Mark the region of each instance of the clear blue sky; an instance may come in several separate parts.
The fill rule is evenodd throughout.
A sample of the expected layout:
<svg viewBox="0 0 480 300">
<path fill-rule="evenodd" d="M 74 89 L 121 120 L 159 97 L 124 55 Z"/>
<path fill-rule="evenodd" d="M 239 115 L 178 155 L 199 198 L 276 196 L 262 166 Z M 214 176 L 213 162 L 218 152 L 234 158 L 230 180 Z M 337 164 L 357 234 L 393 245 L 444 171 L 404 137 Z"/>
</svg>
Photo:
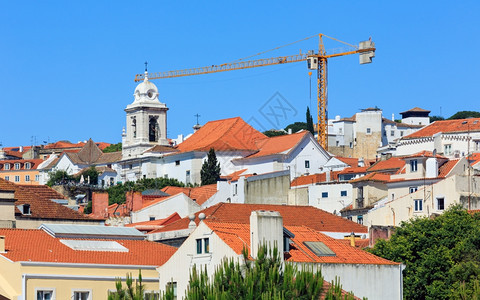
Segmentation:
<svg viewBox="0 0 480 300">
<path fill-rule="evenodd" d="M 0 142 L 5 146 L 31 145 L 32 137 L 39 145 L 45 141 L 69 140 L 73 142 L 89 139 L 113 143 L 120 142 L 125 120 L 124 108 L 133 101 L 134 75 L 143 72 L 145 60 L 149 61 L 149 71 L 163 71 L 222 64 L 320 33 L 354 44 L 371 36 L 377 47 L 376 57 L 371 65 L 359 65 L 357 55 L 330 59 L 329 64 L 329 116 L 349 117 L 363 108 L 378 106 L 387 118 L 416 106 L 433 111 L 431 115 L 450 116 L 460 110 L 479 110 L 480 34 L 480 1 L 271 1 L 246 3 L 235 1 L 1 1 L 0 6 L 0 104 Z M 196 121 L 194 115 L 201 114 L 200 123 L 237 116 L 253 121 L 258 129 L 275 127 L 261 115 L 262 108 L 275 93 L 279 92 L 298 113 L 287 115 L 278 127 L 297 121 L 304 121 L 306 107 L 311 104 L 315 120 L 316 108 L 315 81 L 313 85 L 311 102 L 307 65 L 303 62 L 292 64 L 181 78 L 156 80 L 161 100 L 168 105 L 168 136 L 174 139 L 179 133 L 188 134 Z M 312 39 L 268 54 L 262 57 L 293 54 L 317 48 L 317 39 Z M 340 44 L 327 42 L 326 49 L 335 48 Z"/>
</svg>

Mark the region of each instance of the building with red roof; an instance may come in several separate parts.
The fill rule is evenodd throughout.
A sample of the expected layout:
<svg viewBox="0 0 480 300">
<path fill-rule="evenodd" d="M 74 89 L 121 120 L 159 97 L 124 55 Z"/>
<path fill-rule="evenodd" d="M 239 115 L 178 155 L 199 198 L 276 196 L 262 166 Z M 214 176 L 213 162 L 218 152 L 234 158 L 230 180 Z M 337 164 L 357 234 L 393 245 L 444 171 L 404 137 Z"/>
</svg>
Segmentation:
<svg viewBox="0 0 480 300">
<path fill-rule="evenodd" d="M 299 267 L 306 266 L 316 269 L 321 268 L 325 281 L 331 281 L 338 277 L 345 290 L 351 291 L 357 296 L 372 299 L 402 299 L 403 286 L 402 281 L 403 265 L 376 256 L 321 233 L 317 230 L 301 224 L 301 220 L 297 220 L 297 225 L 293 225 L 286 215 L 275 210 L 252 210 L 246 215 L 242 215 L 241 221 L 233 215 L 231 219 L 220 220 L 200 214 L 200 220 L 191 221 L 192 232 L 186 240 L 165 264 L 158 268 L 159 274 L 168 274 L 168 276 L 160 276 L 160 288 L 164 290 L 169 281 L 176 284 L 179 297 L 184 294 L 188 284 L 188 280 L 191 269 L 195 265 L 197 270 L 206 270 L 208 274 L 213 274 L 216 268 L 226 259 L 231 259 L 244 263 L 245 259 L 256 259 L 259 246 L 263 244 L 272 245 L 277 245 L 283 261 L 294 264 Z M 248 252 L 249 256 L 245 258 L 242 254 L 245 248 Z"/>
<path fill-rule="evenodd" d="M 177 249 L 163 244 L 146 241 L 143 234 L 134 228 L 125 228 L 87 225 L 62 225 L 44 224 L 38 229 L 0 229 L 0 270 L 8 270 L 8 276 L 3 272 L 0 281 L 0 298 L 9 299 L 107 299 L 109 290 L 116 290 L 115 283 L 117 278 L 125 279 L 126 274 L 132 273 L 133 277 L 138 277 L 139 268 L 141 270 L 146 292 L 158 291 L 158 273 L 155 269 L 167 261 Z"/>
<path fill-rule="evenodd" d="M 475 152 L 480 152 L 480 118 L 467 118 L 469 119 L 446 120 L 436 121 L 420 130 L 405 136 L 398 141 L 396 148 L 396 155 L 408 155 L 419 152 L 423 150 L 434 151 L 437 153 L 449 158 L 459 158 Z"/>
</svg>

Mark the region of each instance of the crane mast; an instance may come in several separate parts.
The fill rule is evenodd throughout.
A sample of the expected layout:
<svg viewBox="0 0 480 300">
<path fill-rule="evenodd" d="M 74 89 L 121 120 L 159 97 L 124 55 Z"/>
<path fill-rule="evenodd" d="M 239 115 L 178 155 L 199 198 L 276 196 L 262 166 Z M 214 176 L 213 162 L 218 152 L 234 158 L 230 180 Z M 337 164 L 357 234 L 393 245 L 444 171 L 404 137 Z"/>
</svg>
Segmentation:
<svg viewBox="0 0 480 300">
<path fill-rule="evenodd" d="M 326 150 L 328 150 L 328 112 L 327 107 L 328 103 L 327 82 L 327 59 L 330 58 L 354 54 L 360 54 L 360 64 L 371 63 L 372 59 L 375 55 L 375 45 L 371 40 L 360 42 L 359 46 L 352 45 L 322 34 L 318 34 L 319 41 L 318 52 L 310 51 L 306 54 L 300 54 L 285 56 L 227 63 L 219 65 L 162 72 L 148 73 L 148 80 L 181 77 L 245 69 L 274 65 L 307 61 L 308 68 L 312 70 L 317 70 L 317 122 L 316 126 L 317 132 L 317 139 L 320 145 Z M 354 50 L 328 54 L 325 49 L 322 37 L 326 37 L 352 47 Z M 145 79 L 145 74 L 137 74 L 135 77 L 135 82 L 141 81 Z"/>
</svg>

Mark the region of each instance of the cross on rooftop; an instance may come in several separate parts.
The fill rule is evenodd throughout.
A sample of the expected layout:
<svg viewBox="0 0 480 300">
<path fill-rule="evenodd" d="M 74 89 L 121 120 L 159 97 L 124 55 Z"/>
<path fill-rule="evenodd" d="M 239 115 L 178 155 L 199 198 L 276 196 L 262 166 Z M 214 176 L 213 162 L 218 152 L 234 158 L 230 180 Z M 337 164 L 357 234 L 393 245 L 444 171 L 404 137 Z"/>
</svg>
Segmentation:
<svg viewBox="0 0 480 300">
<path fill-rule="evenodd" d="M 195 116 L 197 120 L 197 124 L 195 125 L 199 125 L 199 119 L 200 115 L 198 113 L 193 116 Z"/>
<path fill-rule="evenodd" d="M 145 72 L 147 72 L 147 69 L 148 63 L 146 60 L 144 64 L 145 64 Z"/>
</svg>

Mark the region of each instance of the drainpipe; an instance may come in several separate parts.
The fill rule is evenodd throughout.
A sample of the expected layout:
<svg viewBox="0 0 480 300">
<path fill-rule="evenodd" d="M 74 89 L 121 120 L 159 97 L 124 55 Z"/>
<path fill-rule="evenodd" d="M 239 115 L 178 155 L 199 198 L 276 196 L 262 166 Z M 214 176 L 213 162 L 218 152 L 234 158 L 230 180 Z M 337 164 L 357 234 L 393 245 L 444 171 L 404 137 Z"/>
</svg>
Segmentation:
<svg viewBox="0 0 480 300">
<path fill-rule="evenodd" d="M 393 208 L 391 208 L 391 210 L 393 214 L 393 226 L 395 226 L 395 212 Z"/>
</svg>

